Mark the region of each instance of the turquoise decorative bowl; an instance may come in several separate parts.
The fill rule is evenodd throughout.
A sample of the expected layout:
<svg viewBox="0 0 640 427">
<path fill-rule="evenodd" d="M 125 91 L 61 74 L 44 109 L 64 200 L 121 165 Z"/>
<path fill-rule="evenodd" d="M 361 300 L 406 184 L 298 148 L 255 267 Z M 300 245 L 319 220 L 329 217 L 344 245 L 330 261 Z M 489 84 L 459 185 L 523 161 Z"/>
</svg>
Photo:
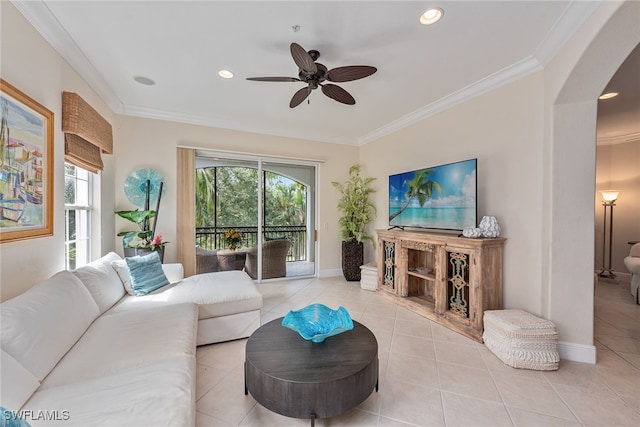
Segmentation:
<svg viewBox="0 0 640 427">
<path fill-rule="evenodd" d="M 321 343 L 328 337 L 353 329 L 354 325 L 349 313 L 342 305 L 336 311 L 322 304 L 312 304 L 299 310 L 291 311 L 284 317 L 281 324 L 286 327 L 295 331 L 305 339 L 317 343 Z"/>
</svg>

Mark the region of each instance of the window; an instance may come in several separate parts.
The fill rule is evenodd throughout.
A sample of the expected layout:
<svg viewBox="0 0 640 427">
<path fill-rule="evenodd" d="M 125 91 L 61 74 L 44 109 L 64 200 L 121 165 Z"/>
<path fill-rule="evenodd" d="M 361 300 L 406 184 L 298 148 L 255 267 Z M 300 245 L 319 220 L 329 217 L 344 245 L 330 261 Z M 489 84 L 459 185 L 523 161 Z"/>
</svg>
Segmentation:
<svg viewBox="0 0 640 427">
<path fill-rule="evenodd" d="M 248 247 L 256 246 L 258 238 L 258 169 L 253 167 L 233 166 L 217 166 L 196 169 L 195 187 L 196 191 L 196 243 L 199 247 L 210 250 L 227 248 L 223 238 L 225 230 L 232 228 L 243 233 L 242 245 Z M 278 173 L 262 170 L 263 194 L 263 235 L 265 239 L 288 238 L 293 244 L 292 254 L 296 257 L 290 261 L 306 261 L 307 209 L 307 186 Z"/>
<path fill-rule="evenodd" d="M 195 157 L 193 166 L 195 176 L 185 180 L 183 185 L 194 184 L 188 191 L 195 194 L 195 209 L 191 211 L 195 233 L 194 245 L 204 250 L 227 249 L 228 245 L 224 238 L 224 232 L 233 229 L 242 233 L 241 247 L 247 250 L 257 248 L 259 252 L 278 244 L 267 241 L 287 239 L 289 243 L 286 255 L 286 277 L 313 275 L 316 271 L 316 241 L 315 237 L 316 209 L 316 165 L 302 161 L 296 163 L 288 159 L 280 161 L 271 158 L 265 161 L 259 158 L 235 158 L 204 151 Z M 262 262 L 270 254 L 256 257 L 258 266 L 251 274 L 262 272 Z M 193 244 L 184 244 L 184 252 L 188 253 Z M 199 258 L 195 256 L 194 264 L 197 271 Z M 182 153 L 188 161 L 187 153 Z M 259 281 L 263 278 L 259 273 Z"/>
<path fill-rule="evenodd" d="M 65 162 L 65 268 L 71 270 L 87 264 L 91 258 L 90 253 L 91 244 L 90 221 L 92 205 L 91 190 L 92 185 L 90 172 Z"/>
</svg>

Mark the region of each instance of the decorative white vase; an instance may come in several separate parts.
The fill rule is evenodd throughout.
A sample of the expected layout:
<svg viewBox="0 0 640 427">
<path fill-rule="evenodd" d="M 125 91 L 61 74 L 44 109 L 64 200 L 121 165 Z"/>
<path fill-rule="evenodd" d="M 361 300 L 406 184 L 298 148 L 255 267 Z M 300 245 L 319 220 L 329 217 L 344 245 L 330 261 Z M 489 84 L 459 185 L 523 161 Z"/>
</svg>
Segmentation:
<svg viewBox="0 0 640 427">
<path fill-rule="evenodd" d="M 479 225 L 483 237 L 494 238 L 499 236 L 501 230 L 496 218 L 493 216 L 484 216 Z"/>
<path fill-rule="evenodd" d="M 482 231 L 480 228 L 472 227 L 465 227 L 462 233 L 464 237 L 471 238 L 478 238 L 482 236 Z"/>
</svg>

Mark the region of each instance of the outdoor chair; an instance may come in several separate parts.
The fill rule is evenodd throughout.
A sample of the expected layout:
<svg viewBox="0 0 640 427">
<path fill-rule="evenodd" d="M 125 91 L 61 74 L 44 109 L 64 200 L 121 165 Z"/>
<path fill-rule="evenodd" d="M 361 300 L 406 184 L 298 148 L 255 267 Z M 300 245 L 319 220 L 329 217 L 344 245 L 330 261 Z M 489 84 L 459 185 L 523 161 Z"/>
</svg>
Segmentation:
<svg viewBox="0 0 640 427">
<path fill-rule="evenodd" d="M 196 246 L 196 273 L 199 274 L 204 273 L 215 272 L 219 271 L 218 261 L 217 256 L 217 250 L 207 250 Z"/>
<path fill-rule="evenodd" d="M 271 240 L 263 243 L 262 248 L 262 278 L 266 279 L 286 276 L 286 259 L 291 243 L 288 239 L 280 239 L 278 240 Z M 245 270 L 251 278 L 256 279 L 258 275 L 258 263 L 257 256 L 258 250 L 257 246 L 247 250 L 245 265 Z"/>
</svg>

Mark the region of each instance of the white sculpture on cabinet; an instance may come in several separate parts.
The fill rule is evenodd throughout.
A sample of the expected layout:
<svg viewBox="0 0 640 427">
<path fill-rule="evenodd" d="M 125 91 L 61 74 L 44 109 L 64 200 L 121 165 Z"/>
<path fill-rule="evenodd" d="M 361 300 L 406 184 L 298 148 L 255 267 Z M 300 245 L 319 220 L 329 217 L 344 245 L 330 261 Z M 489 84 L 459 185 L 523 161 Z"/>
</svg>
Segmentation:
<svg viewBox="0 0 640 427">
<path fill-rule="evenodd" d="M 479 225 L 483 237 L 493 238 L 499 236 L 501 230 L 496 218 L 493 216 L 484 216 Z"/>
</svg>

